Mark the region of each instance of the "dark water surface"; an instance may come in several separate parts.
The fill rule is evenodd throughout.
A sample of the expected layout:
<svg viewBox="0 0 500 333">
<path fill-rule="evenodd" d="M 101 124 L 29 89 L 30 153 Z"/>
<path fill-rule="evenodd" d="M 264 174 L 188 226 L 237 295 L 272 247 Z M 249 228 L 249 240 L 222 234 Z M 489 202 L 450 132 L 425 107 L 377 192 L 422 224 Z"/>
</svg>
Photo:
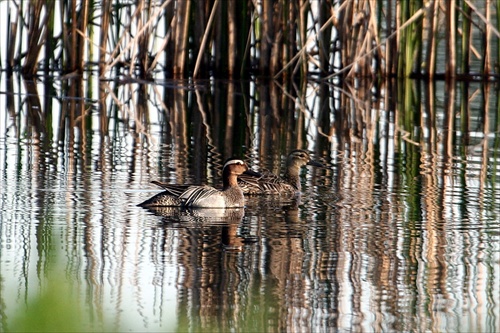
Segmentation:
<svg viewBox="0 0 500 333">
<path fill-rule="evenodd" d="M 1 82 L 0 110 L 0 266 L 0 331 L 27 330 L 36 326 L 42 330 L 173 331 L 336 331 L 499 332 L 500 328 L 500 119 L 497 87 L 477 85 L 431 86 L 412 81 L 374 88 L 333 87 L 310 84 L 306 89 L 249 83 L 190 86 L 120 84 L 116 86 L 105 83 L 91 85 L 95 97 L 71 98 L 60 82 L 52 95 L 43 84 L 33 91 L 26 84 Z M 272 197 L 248 198 L 246 209 L 220 210 L 143 209 L 135 205 L 158 192 L 151 180 L 219 185 L 222 160 L 233 155 L 243 155 L 253 168 L 279 172 L 289 150 L 306 148 L 328 168 L 304 168 L 302 196 L 297 200 Z M 53 323 L 40 326 L 46 320 Z"/>
</svg>

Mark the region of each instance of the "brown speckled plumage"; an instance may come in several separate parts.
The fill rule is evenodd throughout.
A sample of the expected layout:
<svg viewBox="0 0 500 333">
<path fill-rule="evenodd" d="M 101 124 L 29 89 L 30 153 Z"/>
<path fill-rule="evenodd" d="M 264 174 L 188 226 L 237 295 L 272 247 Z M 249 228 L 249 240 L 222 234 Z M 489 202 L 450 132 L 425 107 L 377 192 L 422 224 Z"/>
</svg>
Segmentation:
<svg viewBox="0 0 500 333">
<path fill-rule="evenodd" d="M 286 167 L 282 178 L 270 172 L 263 172 L 260 176 L 256 176 L 244 173 L 238 177 L 238 183 L 243 192 L 250 195 L 263 195 L 267 194 L 288 195 L 295 194 L 301 191 L 300 174 L 301 167 L 308 165 L 323 167 L 323 165 L 316 161 L 312 160 L 308 152 L 304 150 L 294 150 L 287 156 Z"/>
</svg>

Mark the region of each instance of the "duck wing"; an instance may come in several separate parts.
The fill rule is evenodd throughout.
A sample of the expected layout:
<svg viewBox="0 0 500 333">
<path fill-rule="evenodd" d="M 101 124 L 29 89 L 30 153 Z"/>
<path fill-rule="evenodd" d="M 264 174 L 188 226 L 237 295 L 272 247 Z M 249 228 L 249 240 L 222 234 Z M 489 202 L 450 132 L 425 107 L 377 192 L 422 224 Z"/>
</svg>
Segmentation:
<svg viewBox="0 0 500 333">
<path fill-rule="evenodd" d="M 224 202 L 223 197 L 221 191 L 209 186 L 189 186 L 179 197 L 183 202 L 184 206 L 189 207 L 224 207 Z"/>
<path fill-rule="evenodd" d="M 244 173 L 238 176 L 238 184 L 242 189 L 244 193 L 251 194 L 277 194 L 291 191 L 293 192 L 296 190 L 282 178 L 266 170 L 259 175 L 261 176 L 255 176 Z"/>
<path fill-rule="evenodd" d="M 159 186 L 165 190 L 170 194 L 176 197 L 180 197 L 187 189 L 197 185 L 183 184 L 170 184 L 164 183 L 157 181 L 152 181 L 150 182 L 158 186 Z"/>
</svg>

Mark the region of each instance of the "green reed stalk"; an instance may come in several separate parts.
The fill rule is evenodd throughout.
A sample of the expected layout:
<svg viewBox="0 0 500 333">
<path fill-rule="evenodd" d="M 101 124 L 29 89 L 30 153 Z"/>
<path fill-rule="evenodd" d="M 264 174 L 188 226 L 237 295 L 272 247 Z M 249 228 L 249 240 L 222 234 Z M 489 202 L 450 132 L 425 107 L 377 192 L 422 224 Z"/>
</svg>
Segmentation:
<svg viewBox="0 0 500 333">
<path fill-rule="evenodd" d="M 417 21 L 411 24 L 412 34 L 412 39 L 411 41 L 413 53 L 411 55 L 411 60 L 409 68 L 408 76 L 413 72 L 420 75 L 421 71 L 422 59 L 422 43 L 423 45 L 422 36 L 422 21 Z M 412 17 L 420 9 L 424 6 L 424 2 L 420 0 L 416 1 L 410 1 Z"/>
<path fill-rule="evenodd" d="M 397 14 L 396 25 L 397 23 L 396 29 L 398 33 L 397 40 L 397 45 L 396 49 L 398 50 L 397 73 L 397 77 L 404 77 L 404 58 L 402 54 L 401 55 L 401 50 L 405 50 L 404 49 L 406 38 L 406 31 L 399 28 L 405 20 L 406 16 L 402 14 L 406 13 L 407 2 L 403 1 L 404 2 L 397 2 L 396 9 L 396 16 Z"/>
<path fill-rule="evenodd" d="M 413 71 L 420 73 L 421 55 L 421 49 L 419 41 L 421 38 L 421 28 L 418 28 L 418 23 L 412 23 L 401 32 L 401 37 L 399 47 L 402 57 L 400 57 L 399 67 L 399 75 L 405 77 L 409 77 Z M 400 11 L 401 23 L 402 24 L 411 19 L 421 6 L 421 1 L 403 1 L 399 7 Z"/>
<path fill-rule="evenodd" d="M 461 88 L 460 101 L 460 131 L 463 133 L 470 133 L 470 127 L 469 129 L 470 119 L 470 113 L 469 92 L 469 81 L 460 83 Z M 467 160 L 466 156 L 467 154 L 466 147 L 468 147 L 470 143 L 469 142 L 469 135 L 463 135 L 462 138 L 463 142 L 461 142 L 459 146 L 460 148 L 463 161 Z"/>
<path fill-rule="evenodd" d="M 397 44 L 395 38 L 389 38 L 387 37 L 393 35 L 393 31 L 392 27 L 394 14 L 393 9 L 394 5 L 392 0 L 386 1 L 385 30 L 385 38 L 388 38 L 386 41 L 385 58 L 385 69 L 383 73 L 385 77 L 389 77 L 396 74 L 395 66 L 397 63 Z M 379 12 L 382 12 L 384 8 L 381 2 L 378 3 Z M 381 20 L 378 22 L 382 22 Z"/>
</svg>

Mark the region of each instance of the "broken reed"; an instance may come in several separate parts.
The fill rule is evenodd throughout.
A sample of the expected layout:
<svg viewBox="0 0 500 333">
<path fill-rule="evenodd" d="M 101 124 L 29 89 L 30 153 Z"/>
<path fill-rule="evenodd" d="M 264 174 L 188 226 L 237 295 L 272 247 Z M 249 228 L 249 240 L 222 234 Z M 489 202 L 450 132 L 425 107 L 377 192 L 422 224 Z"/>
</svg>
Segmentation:
<svg viewBox="0 0 500 333">
<path fill-rule="evenodd" d="M 137 0 L 133 2 L 120 0 L 85 1 L 81 0 L 12 0 L 0 3 L 2 11 L 7 7 L 6 37 L 1 42 L 7 58 L 1 67 L 10 71 L 21 69 L 25 76 L 32 77 L 42 68 L 45 72 L 79 73 L 97 66 L 100 77 L 113 76 L 113 71 L 145 79 L 152 78 L 155 71 L 163 71 L 167 77 L 224 78 L 247 78 L 251 75 L 286 79 L 311 77 L 330 78 L 335 76 L 380 77 L 446 77 L 483 78 L 498 77 L 500 57 L 500 17 L 499 2 L 488 0 L 480 2 L 469 0 L 443 1 L 400 1 L 394 0 L 324 1 L 302 0 L 249 1 Z"/>
</svg>

